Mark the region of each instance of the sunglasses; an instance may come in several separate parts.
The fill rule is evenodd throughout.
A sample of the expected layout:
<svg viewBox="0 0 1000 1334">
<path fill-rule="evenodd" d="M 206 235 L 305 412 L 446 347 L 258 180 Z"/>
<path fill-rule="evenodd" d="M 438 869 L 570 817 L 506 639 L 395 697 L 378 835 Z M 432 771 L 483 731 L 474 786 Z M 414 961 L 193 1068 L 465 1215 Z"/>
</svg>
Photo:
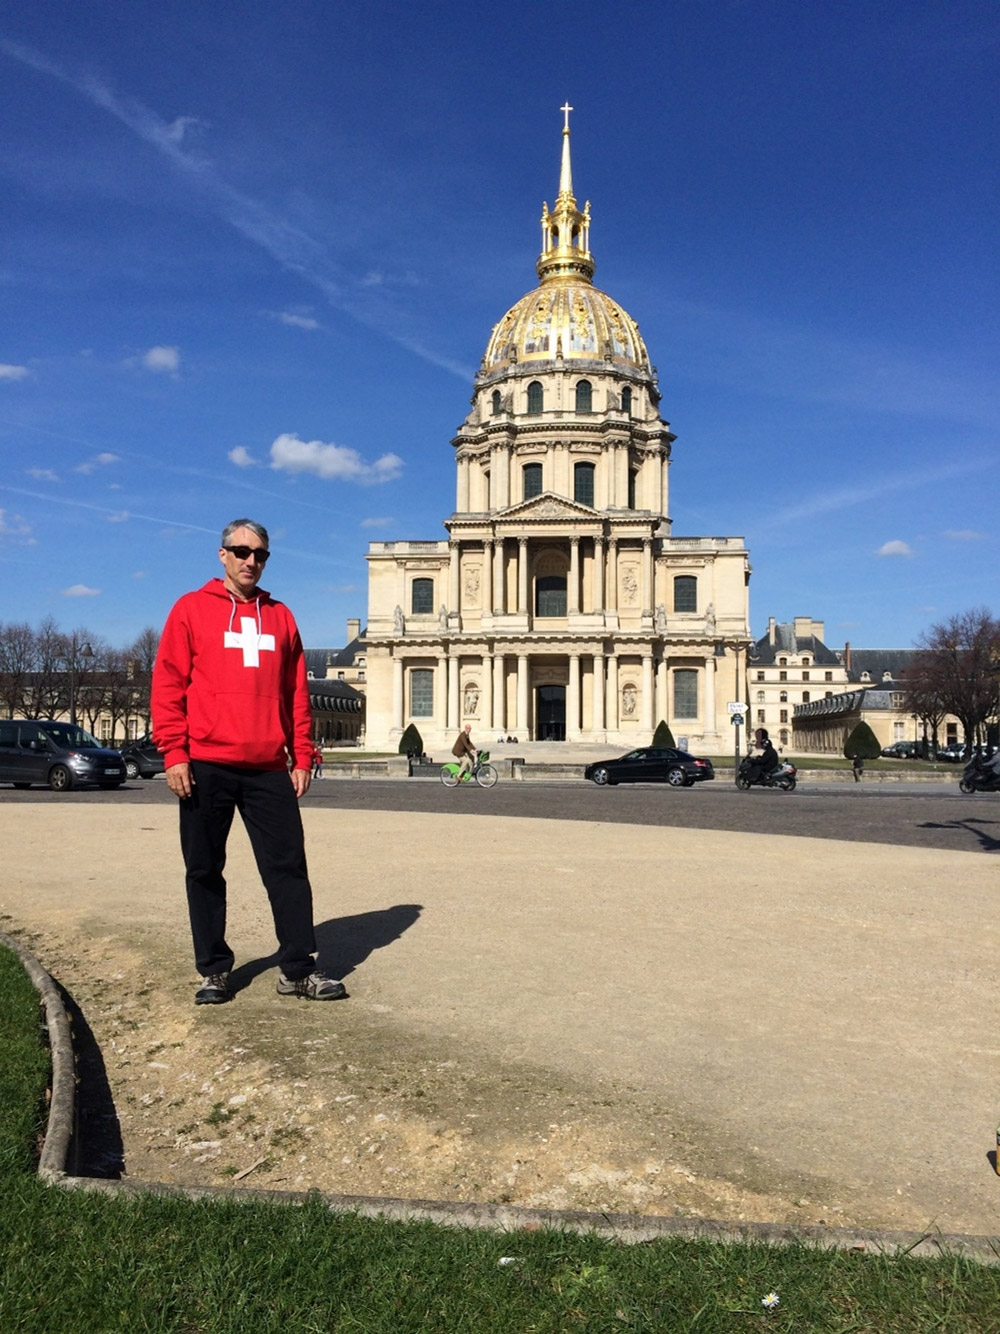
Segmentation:
<svg viewBox="0 0 1000 1334">
<path fill-rule="evenodd" d="M 225 546 L 224 549 L 232 554 L 240 560 L 246 560 L 253 556 L 256 562 L 262 565 L 266 563 L 270 554 L 269 550 L 265 548 L 255 548 L 244 545 L 238 545 L 236 546 Z"/>
</svg>

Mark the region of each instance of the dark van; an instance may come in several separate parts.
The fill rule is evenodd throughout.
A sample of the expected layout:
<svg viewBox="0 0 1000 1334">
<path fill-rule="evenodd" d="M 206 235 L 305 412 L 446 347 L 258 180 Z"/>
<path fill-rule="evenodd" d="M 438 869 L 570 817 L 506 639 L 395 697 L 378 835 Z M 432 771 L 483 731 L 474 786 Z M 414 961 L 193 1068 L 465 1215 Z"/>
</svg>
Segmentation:
<svg viewBox="0 0 1000 1334">
<path fill-rule="evenodd" d="M 87 783 L 109 790 L 119 788 L 126 778 L 125 762 L 120 752 L 104 747 L 87 731 L 75 724 L 46 720 L 35 721 L 13 720 L 0 722 L 0 783 L 12 783 L 15 788 L 26 789 L 33 784 L 45 784 L 55 791 L 65 791 L 76 785 Z"/>
</svg>

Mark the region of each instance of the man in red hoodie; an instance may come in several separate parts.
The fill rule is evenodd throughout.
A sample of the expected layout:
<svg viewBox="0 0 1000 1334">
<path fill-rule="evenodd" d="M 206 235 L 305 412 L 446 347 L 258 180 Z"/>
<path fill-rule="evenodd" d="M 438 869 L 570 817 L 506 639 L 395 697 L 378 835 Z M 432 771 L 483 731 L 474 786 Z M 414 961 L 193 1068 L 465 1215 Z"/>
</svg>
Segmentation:
<svg viewBox="0 0 1000 1334">
<path fill-rule="evenodd" d="M 230 975 L 235 959 L 226 939 L 226 845 L 235 809 L 240 811 L 270 903 L 280 950 L 277 993 L 319 1000 L 345 997 L 344 985 L 316 969 L 312 898 L 298 801 L 310 787 L 312 751 L 310 708 L 302 644 L 291 612 L 257 587 L 269 554 L 267 529 L 250 519 L 237 519 L 223 530 L 219 556 L 225 575 L 178 599 L 166 621 L 152 675 L 152 738 L 164 757 L 167 784 L 179 799 L 180 832 L 196 966 L 202 980 L 194 1003 L 219 1004 L 231 999 Z"/>
</svg>

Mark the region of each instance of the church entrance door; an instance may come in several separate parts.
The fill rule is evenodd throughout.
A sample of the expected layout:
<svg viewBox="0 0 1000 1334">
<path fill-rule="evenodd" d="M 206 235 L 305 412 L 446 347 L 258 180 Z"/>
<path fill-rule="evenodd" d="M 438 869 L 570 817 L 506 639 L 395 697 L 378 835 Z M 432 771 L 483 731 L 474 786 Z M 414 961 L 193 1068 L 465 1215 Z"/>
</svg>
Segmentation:
<svg viewBox="0 0 1000 1334">
<path fill-rule="evenodd" d="M 566 741 L 566 687 L 561 685 L 538 686 L 536 698 L 536 740 Z"/>
</svg>

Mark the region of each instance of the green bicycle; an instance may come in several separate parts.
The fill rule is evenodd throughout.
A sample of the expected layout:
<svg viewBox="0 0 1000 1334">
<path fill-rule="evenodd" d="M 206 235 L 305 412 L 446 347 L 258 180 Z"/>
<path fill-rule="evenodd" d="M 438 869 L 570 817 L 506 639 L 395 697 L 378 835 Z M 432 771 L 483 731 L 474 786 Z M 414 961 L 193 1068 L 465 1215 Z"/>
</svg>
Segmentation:
<svg viewBox="0 0 1000 1334">
<path fill-rule="evenodd" d="M 492 788 L 498 780 L 497 770 L 489 762 L 489 751 L 483 751 L 478 753 L 470 771 L 462 772 L 459 762 L 451 761 L 442 766 L 440 776 L 442 784 L 449 788 L 457 786 L 461 782 L 469 782 L 474 781 L 484 788 Z"/>
</svg>

